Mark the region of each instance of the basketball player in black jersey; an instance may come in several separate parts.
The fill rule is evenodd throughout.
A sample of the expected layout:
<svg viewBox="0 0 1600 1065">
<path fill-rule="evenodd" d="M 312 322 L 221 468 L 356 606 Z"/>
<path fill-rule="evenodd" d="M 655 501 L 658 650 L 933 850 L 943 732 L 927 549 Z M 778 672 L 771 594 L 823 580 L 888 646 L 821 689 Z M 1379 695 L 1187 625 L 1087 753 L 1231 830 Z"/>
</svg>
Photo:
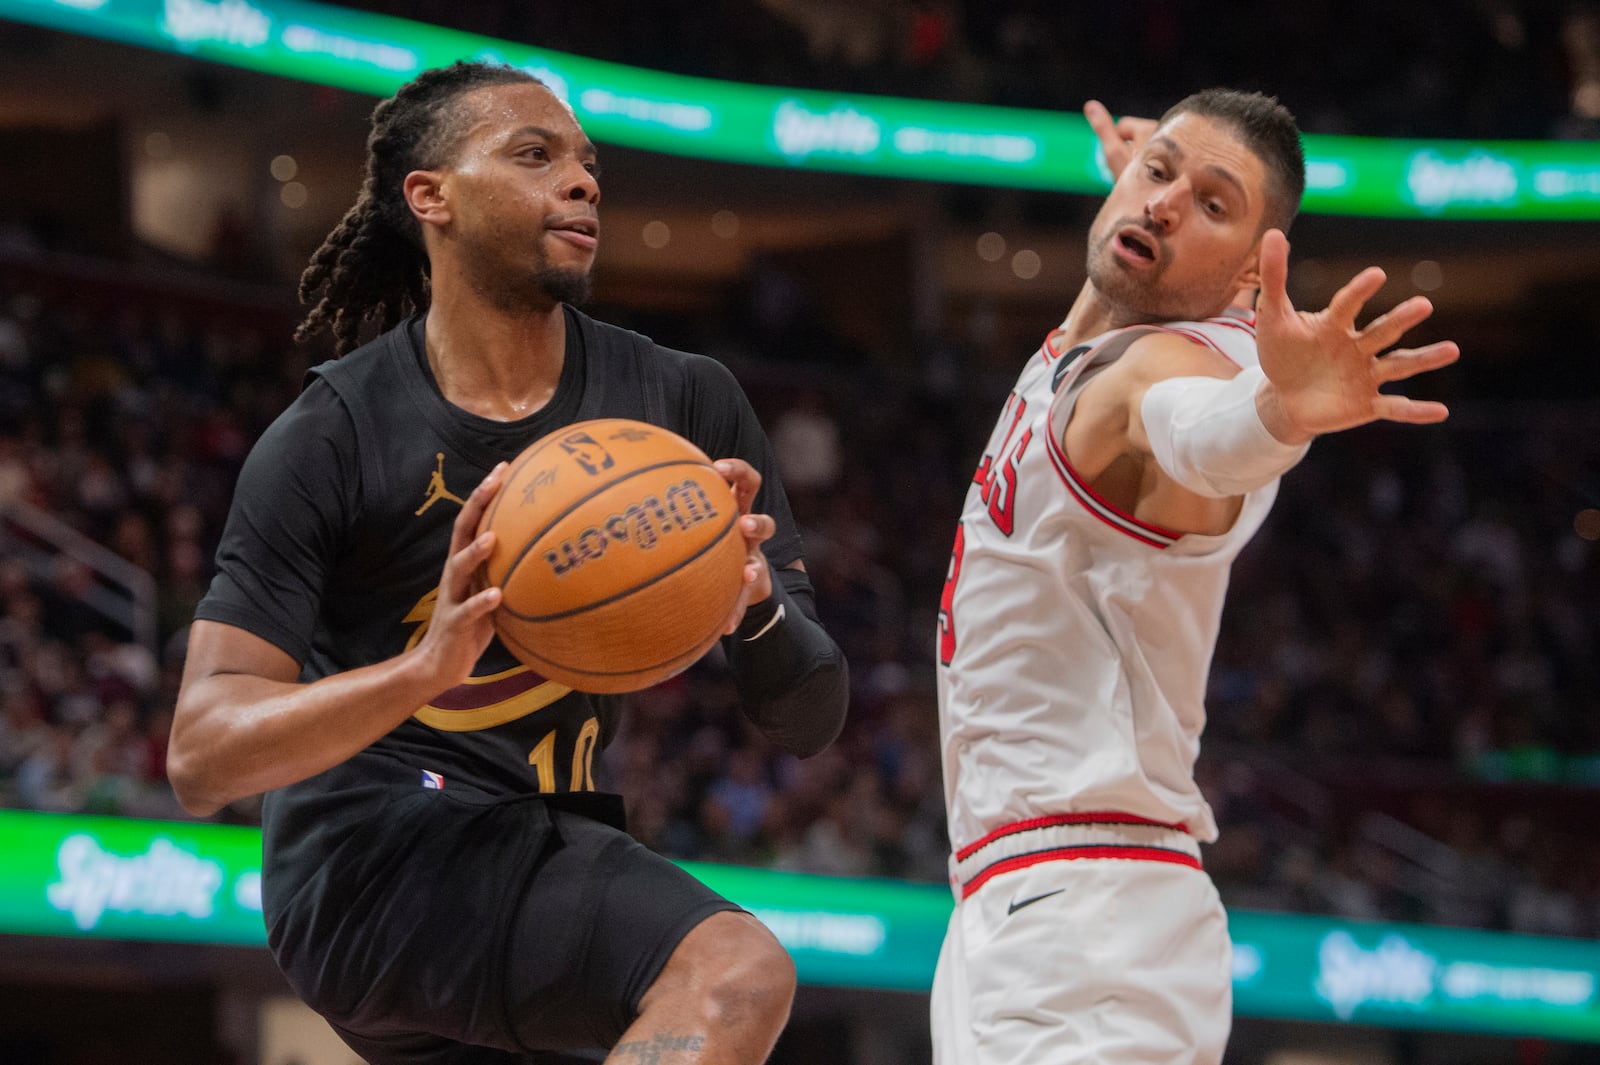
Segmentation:
<svg viewBox="0 0 1600 1065">
<path fill-rule="evenodd" d="M 375 109 L 361 197 L 310 263 L 300 293 L 312 307 L 299 336 L 332 329 L 338 357 L 312 371 L 303 394 L 263 435 L 243 469 L 218 555 L 218 574 L 197 612 L 173 729 L 168 768 L 180 800 L 205 816 L 237 798 L 265 791 L 263 903 L 270 947 L 292 986 L 366 1059 L 380 1065 L 500 1065 L 569 1062 L 748 1065 L 765 1059 L 786 1020 L 795 983 L 791 961 L 764 926 L 622 832 L 619 798 L 595 793 L 591 760 L 616 729 L 617 700 L 574 692 L 528 671 L 491 638 L 498 590 L 472 590 L 493 534 L 473 535 L 509 459 L 534 440 L 579 420 L 623 416 L 666 426 L 699 444 L 735 488 L 747 542 L 746 591 L 723 639 L 748 717 L 781 747 L 804 756 L 827 747 L 842 726 L 848 690 L 843 656 L 818 624 L 797 533 L 763 433 L 743 393 L 721 364 L 592 320 L 571 307 L 585 296 L 599 232 L 595 151 L 569 109 L 539 82 L 510 67 L 460 64 L 424 73 Z M 363 325 L 383 332 L 358 346 Z"/>
</svg>

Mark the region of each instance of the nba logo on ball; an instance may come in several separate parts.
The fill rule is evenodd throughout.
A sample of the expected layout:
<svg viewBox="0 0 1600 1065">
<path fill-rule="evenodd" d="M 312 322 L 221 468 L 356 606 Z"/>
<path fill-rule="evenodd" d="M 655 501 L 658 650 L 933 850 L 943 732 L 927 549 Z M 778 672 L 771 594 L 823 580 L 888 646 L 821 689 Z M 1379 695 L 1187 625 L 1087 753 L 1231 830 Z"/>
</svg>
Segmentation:
<svg viewBox="0 0 1600 1065">
<path fill-rule="evenodd" d="M 705 653 L 720 634 L 739 597 L 746 551 L 734 494 L 701 449 L 669 430 L 631 420 L 607 419 L 575 424 L 533 444 L 515 460 L 479 528 L 493 530 L 497 537 L 482 576 L 504 592 L 494 617 L 497 634 L 511 652 L 541 675 L 578 690 L 602 693 L 638 690 L 681 671 Z"/>
</svg>

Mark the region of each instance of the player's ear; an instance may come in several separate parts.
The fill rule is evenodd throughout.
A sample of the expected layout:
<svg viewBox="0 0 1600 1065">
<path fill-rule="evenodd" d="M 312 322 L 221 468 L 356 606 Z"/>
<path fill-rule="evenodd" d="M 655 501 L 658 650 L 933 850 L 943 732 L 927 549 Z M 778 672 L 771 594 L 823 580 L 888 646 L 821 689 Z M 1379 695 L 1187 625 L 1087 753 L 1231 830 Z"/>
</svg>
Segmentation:
<svg viewBox="0 0 1600 1065">
<path fill-rule="evenodd" d="M 402 185 L 403 196 L 409 208 L 421 224 L 444 225 L 450 221 L 449 201 L 442 171 L 418 170 L 407 174 Z"/>
<path fill-rule="evenodd" d="M 1235 279 L 1234 286 L 1236 291 L 1243 290 L 1259 290 L 1261 286 L 1260 258 L 1262 247 L 1262 239 L 1258 238 L 1246 256 Z"/>
</svg>

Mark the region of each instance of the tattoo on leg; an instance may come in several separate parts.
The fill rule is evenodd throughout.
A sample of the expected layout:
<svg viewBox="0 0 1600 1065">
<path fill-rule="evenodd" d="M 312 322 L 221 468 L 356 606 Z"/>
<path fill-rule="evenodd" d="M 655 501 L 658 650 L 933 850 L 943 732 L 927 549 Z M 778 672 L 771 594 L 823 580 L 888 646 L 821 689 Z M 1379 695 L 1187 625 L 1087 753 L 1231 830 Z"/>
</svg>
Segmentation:
<svg viewBox="0 0 1600 1065">
<path fill-rule="evenodd" d="M 667 1033 L 655 1033 L 648 1041 L 639 1040 L 618 1044 L 612 1052 L 614 1059 L 636 1062 L 640 1065 L 671 1065 L 680 1060 L 676 1056 L 669 1058 L 663 1056 L 676 1051 L 697 1052 L 703 1049 L 705 1038 L 700 1035 L 675 1035 Z"/>
</svg>

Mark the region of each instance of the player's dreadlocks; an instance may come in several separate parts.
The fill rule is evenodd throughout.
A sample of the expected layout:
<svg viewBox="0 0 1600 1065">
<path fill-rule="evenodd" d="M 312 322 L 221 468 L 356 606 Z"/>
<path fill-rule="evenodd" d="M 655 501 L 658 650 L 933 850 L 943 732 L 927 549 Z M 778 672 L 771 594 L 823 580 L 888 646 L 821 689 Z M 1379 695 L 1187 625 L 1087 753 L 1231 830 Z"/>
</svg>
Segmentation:
<svg viewBox="0 0 1600 1065">
<path fill-rule="evenodd" d="M 459 62 L 447 67 L 425 71 L 374 108 L 368 140 L 364 182 L 356 202 L 313 255 L 299 283 L 300 302 L 313 306 L 294 334 L 302 342 L 330 327 L 337 357 L 358 346 L 362 325 L 376 319 L 380 332 L 393 327 L 404 318 L 429 306 L 429 267 L 419 225 L 403 199 L 402 184 L 409 171 L 439 167 L 454 149 L 462 125 L 454 102 L 464 93 L 492 85 L 542 82 L 510 66 Z"/>
</svg>

